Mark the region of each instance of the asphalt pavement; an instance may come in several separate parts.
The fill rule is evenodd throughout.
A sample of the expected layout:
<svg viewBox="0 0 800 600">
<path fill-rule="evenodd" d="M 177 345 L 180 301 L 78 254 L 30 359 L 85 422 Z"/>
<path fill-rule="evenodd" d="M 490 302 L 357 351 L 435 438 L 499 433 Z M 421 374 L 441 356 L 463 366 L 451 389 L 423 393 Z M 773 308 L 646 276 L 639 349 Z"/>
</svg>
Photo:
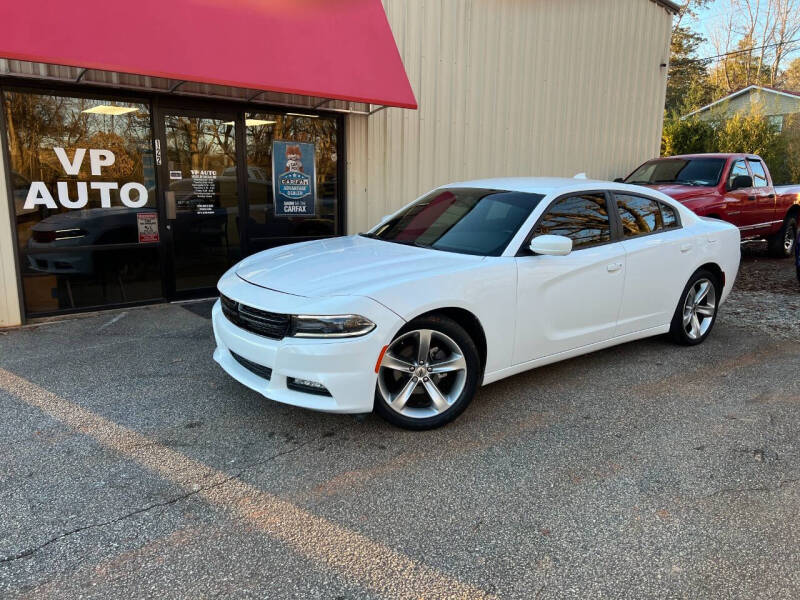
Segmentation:
<svg viewBox="0 0 800 600">
<path fill-rule="evenodd" d="M 214 363 L 208 304 L 162 305 L 97 314 L 0 332 L 0 598 L 481 598 L 800 598 L 800 336 L 796 330 L 800 295 L 790 261 L 773 261 L 748 250 L 739 285 L 707 342 L 696 348 L 677 347 L 662 337 L 636 342 L 539 369 L 484 387 L 460 419 L 443 429 L 419 433 L 396 429 L 376 417 L 332 416 L 279 405 L 266 400 L 227 377 Z"/>
</svg>

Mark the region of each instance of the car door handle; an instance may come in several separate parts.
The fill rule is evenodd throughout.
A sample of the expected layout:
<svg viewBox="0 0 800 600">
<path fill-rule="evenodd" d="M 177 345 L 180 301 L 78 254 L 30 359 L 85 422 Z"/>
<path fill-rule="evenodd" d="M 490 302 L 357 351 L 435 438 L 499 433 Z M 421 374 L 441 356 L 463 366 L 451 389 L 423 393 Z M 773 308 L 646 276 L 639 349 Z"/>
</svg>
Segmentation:
<svg viewBox="0 0 800 600">
<path fill-rule="evenodd" d="M 607 271 L 611 273 L 611 272 L 615 272 L 621 270 L 623 266 L 624 265 L 620 262 L 616 263 L 612 263 L 608 265 L 607 266 Z"/>
<path fill-rule="evenodd" d="M 689 252 L 692 248 L 692 244 L 688 243 L 685 244 L 684 244 L 680 247 L 680 251 L 683 253 L 685 253 Z"/>
<path fill-rule="evenodd" d="M 756 200 L 756 196 L 754 195 L 748 195 L 747 198 L 752 201 Z"/>
<path fill-rule="evenodd" d="M 767 195 L 767 198 L 771 199 L 775 199 L 776 198 L 776 194 L 774 193 L 772 193 Z"/>
</svg>

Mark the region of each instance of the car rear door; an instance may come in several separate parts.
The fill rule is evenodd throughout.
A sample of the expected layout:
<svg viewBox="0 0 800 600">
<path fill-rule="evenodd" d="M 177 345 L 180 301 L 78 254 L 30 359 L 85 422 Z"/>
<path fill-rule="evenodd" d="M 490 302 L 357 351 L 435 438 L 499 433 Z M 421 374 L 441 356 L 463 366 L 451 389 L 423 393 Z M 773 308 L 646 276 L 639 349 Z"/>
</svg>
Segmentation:
<svg viewBox="0 0 800 600">
<path fill-rule="evenodd" d="M 573 251 L 567 256 L 533 255 L 528 249 L 528 240 L 516 260 L 518 275 L 517 309 L 513 359 L 515 365 L 604 341 L 614 336 L 623 291 L 625 271 L 625 251 L 618 238 L 614 223 L 610 218 L 611 196 L 601 191 L 571 194 L 554 200 L 534 227 L 529 238 L 544 234 L 564 235 L 573 239 Z"/>
<path fill-rule="evenodd" d="M 667 204 L 644 195 L 615 193 L 616 205 L 621 224 L 623 240 L 622 244 L 626 253 L 627 263 L 623 298 L 617 325 L 616 335 L 621 336 L 669 324 L 681 293 L 690 275 L 687 271 L 690 256 L 698 251 L 686 236 L 680 225 L 678 212 Z"/>
</svg>

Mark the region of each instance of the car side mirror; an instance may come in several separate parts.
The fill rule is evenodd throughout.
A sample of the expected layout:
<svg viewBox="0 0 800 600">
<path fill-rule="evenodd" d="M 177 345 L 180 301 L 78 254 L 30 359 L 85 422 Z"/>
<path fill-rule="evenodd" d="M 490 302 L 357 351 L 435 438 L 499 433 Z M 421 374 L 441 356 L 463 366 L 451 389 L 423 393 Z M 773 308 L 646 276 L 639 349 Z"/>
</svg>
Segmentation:
<svg viewBox="0 0 800 600">
<path fill-rule="evenodd" d="M 565 236 L 545 234 L 536 237 L 531 240 L 529 248 L 534 254 L 556 256 L 567 256 L 572 250 L 572 239 Z"/>
<path fill-rule="evenodd" d="M 739 175 L 734 177 L 733 181 L 731 185 L 731 190 L 734 190 L 753 187 L 753 182 L 752 178 L 748 175 Z"/>
<path fill-rule="evenodd" d="M 624 179 L 620 177 L 619 177 L 612 180 L 616 183 L 624 183 Z"/>
</svg>

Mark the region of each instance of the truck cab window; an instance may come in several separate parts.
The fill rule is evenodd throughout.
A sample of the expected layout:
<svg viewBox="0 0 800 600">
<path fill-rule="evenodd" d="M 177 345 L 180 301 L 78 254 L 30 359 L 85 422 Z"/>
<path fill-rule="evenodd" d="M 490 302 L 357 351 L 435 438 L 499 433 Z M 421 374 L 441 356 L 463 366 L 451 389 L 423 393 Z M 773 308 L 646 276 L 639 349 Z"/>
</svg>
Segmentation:
<svg viewBox="0 0 800 600">
<path fill-rule="evenodd" d="M 749 160 L 750 167 L 752 171 L 753 175 L 753 184 L 755 188 L 762 187 L 766 187 L 768 184 L 766 173 L 763 165 L 760 160 Z"/>
<path fill-rule="evenodd" d="M 735 178 L 738 176 L 751 176 L 747 168 L 745 160 L 737 160 L 732 167 L 728 178 L 727 187 L 731 189 Z"/>
</svg>

